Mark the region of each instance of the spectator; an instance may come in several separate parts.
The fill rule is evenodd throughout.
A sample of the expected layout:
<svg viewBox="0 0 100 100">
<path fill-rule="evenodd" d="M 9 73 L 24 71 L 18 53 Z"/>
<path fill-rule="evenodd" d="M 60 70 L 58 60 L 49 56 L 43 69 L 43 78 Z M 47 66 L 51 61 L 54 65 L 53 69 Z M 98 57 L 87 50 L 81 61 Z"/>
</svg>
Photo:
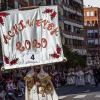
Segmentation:
<svg viewBox="0 0 100 100">
<path fill-rule="evenodd" d="M 95 66 L 94 70 L 93 68 L 93 72 L 95 83 L 95 84 L 98 88 L 98 84 L 99 82 L 98 83 L 99 77 L 99 72 L 97 68 L 97 66 Z"/>
</svg>

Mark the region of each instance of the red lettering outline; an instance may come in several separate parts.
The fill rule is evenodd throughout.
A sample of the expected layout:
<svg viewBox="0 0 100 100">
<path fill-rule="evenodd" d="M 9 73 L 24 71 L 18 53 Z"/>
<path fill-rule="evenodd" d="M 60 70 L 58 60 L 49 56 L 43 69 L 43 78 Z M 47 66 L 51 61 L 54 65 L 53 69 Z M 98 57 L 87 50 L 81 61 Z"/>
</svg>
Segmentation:
<svg viewBox="0 0 100 100">
<path fill-rule="evenodd" d="M 25 40 L 25 48 L 28 50 L 30 50 L 31 46 L 31 44 L 29 40 Z M 29 45 L 29 47 L 26 46 Z"/>
<path fill-rule="evenodd" d="M 17 49 L 18 50 L 22 52 L 26 49 L 25 48 L 23 45 L 21 49 L 21 46 L 22 44 L 19 42 L 16 43 Z"/>
</svg>

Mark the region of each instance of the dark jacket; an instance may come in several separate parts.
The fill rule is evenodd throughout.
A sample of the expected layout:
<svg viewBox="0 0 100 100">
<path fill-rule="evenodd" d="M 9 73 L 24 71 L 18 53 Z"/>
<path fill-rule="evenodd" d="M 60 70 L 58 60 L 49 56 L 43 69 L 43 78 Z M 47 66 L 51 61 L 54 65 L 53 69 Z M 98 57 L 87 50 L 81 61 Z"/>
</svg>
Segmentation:
<svg viewBox="0 0 100 100">
<path fill-rule="evenodd" d="M 95 76 L 99 76 L 99 70 L 96 68 L 94 68 L 93 71 L 93 75 Z"/>
</svg>

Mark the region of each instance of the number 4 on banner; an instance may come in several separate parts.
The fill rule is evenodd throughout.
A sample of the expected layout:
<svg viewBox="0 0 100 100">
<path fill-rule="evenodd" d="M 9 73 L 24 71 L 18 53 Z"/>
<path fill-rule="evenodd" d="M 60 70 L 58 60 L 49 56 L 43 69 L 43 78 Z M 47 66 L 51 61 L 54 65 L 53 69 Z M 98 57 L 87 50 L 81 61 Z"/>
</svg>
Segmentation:
<svg viewBox="0 0 100 100">
<path fill-rule="evenodd" d="M 32 58 L 34 61 L 35 57 L 34 59 L 34 54 L 31 56 L 31 60 Z"/>
</svg>

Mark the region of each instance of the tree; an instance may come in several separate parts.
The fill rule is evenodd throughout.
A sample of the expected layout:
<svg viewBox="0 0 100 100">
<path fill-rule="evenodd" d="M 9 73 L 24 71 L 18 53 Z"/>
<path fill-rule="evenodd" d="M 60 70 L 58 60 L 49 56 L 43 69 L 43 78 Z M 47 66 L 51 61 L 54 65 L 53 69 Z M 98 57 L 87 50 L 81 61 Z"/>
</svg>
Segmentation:
<svg viewBox="0 0 100 100">
<path fill-rule="evenodd" d="M 86 56 L 85 55 L 81 55 L 77 52 L 72 52 L 72 50 L 68 47 L 64 45 L 63 44 L 63 49 L 64 55 L 67 59 L 67 62 L 63 63 L 63 66 L 70 68 L 75 68 L 79 66 L 82 67 L 86 67 Z"/>
</svg>

